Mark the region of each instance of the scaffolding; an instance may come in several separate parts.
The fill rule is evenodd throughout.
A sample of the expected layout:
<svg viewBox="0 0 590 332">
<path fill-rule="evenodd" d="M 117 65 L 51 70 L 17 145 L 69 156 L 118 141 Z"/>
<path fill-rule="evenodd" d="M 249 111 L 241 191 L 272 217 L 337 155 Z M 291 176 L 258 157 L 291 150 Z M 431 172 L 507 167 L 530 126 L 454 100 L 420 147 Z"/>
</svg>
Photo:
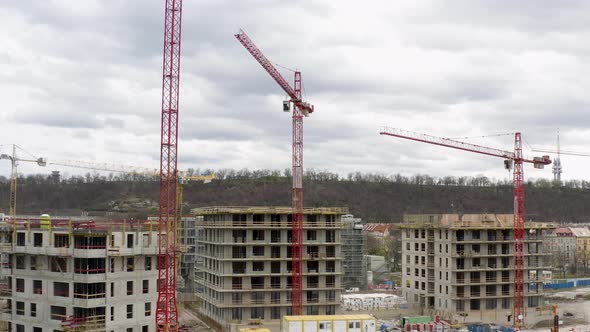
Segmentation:
<svg viewBox="0 0 590 332">
<path fill-rule="evenodd" d="M 342 281 L 343 288 L 356 287 L 365 288 L 367 284 L 366 271 L 367 271 L 366 260 L 363 258 L 366 253 L 366 237 L 362 230 L 361 218 L 355 218 L 351 215 L 346 215 L 342 217 L 344 227 L 341 231 L 342 253 L 343 260 L 342 263 L 342 270 L 343 274 Z"/>
</svg>

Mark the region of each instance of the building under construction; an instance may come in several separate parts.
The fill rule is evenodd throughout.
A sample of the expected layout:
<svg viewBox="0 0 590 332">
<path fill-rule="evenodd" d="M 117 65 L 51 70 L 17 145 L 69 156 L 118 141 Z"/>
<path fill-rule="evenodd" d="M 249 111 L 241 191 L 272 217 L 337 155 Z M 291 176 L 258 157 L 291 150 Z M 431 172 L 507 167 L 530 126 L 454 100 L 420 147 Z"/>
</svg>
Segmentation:
<svg viewBox="0 0 590 332">
<path fill-rule="evenodd" d="M 4 305 L 0 318 L 5 330 L 23 332 L 54 331 L 155 331 L 155 305 L 157 298 L 157 279 L 158 229 L 157 224 L 148 222 L 114 222 L 97 224 L 92 221 L 76 221 L 43 217 L 3 221 L 2 226 L 10 241 L 2 246 L 4 258 L 2 268 L 3 282 L 0 292 Z"/>
<path fill-rule="evenodd" d="M 437 314 L 447 319 L 462 322 L 493 322 L 505 325 L 512 325 L 515 321 L 512 313 L 515 284 L 515 277 L 513 215 L 477 214 L 445 214 L 443 215 L 405 215 L 402 226 L 402 294 L 409 303 L 424 309 L 426 314 Z M 524 294 L 525 324 L 548 318 L 538 316 L 541 311 L 536 309 L 544 305 L 543 271 L 551 269 L 545 258 L 549 255 L 543 247 L 543 231 L 554 228 L 552 225 L 535 222 L 525 222 L 524 256 L 525 286 Z"/>
<path fill-rule="evenodd" d="M 203 263 L 196 282 L 203 291 L 199 294 L 202 299 L 201 313 L 219 324 L 221 328 L 232 330 L 253 320 L 265 323 L 279 323 L 283 316 L 291 314 L 292 252 L 292 207 L 205 207 L 191 210 L 193 214 L 204 217 L 196 222 L 203 235 L 197 239 L 197 245 L 204 249 L 197 254 Z M 303 313 L 310 315 L 335 314 L 340 302 L 342 270 L 342 216 L 348 213 L 347 208 L 305 208 L 303 223 Z"/>
<path fill-rule="evenodd" d="M 342 252 L 343 261 L 342 262 L 342 270 L 343 274 L 342 283 L 343 288 L 357 287 L 364 288 L 367 286 L 367 266 L 364 257 L 366 253 L 366 235 L 363 231 L 363 226 L 361 222 L 361 218 L 356 218 L 352 215 L 342 215 L 343 228 L 341 232 Z"/>
</svg>

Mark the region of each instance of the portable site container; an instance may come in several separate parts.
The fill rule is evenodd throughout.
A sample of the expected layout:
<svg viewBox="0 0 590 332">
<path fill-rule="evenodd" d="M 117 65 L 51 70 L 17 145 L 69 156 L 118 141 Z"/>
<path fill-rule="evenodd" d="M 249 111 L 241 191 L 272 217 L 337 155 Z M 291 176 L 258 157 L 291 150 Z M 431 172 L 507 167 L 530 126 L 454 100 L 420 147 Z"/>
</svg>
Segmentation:
<svg viewBox="0 0 590 332">
<path fill-rule="evenodd" d="M 373 316 L 365 314 L 360 314 L 356 315 L 313 315 L 291 316 L 284 316 L 281 323 L 281 332 L 376 332 L 376 320 Z"/>
</svg>

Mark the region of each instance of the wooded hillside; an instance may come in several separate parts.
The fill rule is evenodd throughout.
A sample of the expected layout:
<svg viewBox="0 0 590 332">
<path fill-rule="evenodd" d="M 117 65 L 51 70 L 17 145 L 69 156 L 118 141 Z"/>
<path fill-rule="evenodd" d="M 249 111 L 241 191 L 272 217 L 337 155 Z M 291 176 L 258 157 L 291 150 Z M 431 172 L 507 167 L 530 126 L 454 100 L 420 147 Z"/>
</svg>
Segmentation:
<svg viewBox="0 0 590 332">
<path fill-rule="evenodd" d="M 398 222 L 404 213 L 511 213 L 513 208 L 512 188 L 511 183 L 492 181 L 485 177 L 455 177 L 433 178 L 425 175 L 385 177 L 381 175 L 356 173 L 343 178 L 333 173 L 308 171 L 304 185 L 305 195 L 305 206 L 348 206 L 352 213 L 368 222 Z M 18 201 L 18 212 L 30 214 L 49 213 L 60 214 L 68 210 L 113 211 L 127 212 L 139 218 L 156 212 L 158 193 L 157 179 L 135 175 L 104 176 L 89 174 L 84 177 L 72 177 L 61 179 L 38 175 L 19 178 Z M 193 207 L 213 205 L 290 205 L 290 192 L 291 180 L 289 172 L 233 170 L 220 170 L 216 172 L 219 179 L 208 184 L 188 182 L 184 190 L 185 211 Z M 583 181 L 570 181 L 560 185 L 544 180 L 538 180 L 526 184 L 526 210 L 529 218 L 547 221 L 590 222 L 590 183 Z M 7 178 L 0 178 L 0 209 L 7 211 L 9 187 Z"/>
</svg>

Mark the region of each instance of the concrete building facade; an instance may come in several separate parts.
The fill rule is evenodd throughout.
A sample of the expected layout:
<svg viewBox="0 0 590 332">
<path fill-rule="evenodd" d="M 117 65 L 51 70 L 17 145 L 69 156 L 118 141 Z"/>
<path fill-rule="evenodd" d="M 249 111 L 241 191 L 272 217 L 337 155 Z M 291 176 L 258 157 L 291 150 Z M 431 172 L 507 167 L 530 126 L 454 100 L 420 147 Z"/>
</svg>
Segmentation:
<svg viewBox="0 0 590 332">
<path fill-rule="evenodd" d="M 449 214 L 445 215 L 406 215 L 402 227 L 402 294 L 409 303 L 425 309 L 425 314 L 437 314 L 447 319 L 468 322 L 479 321 L 509 325 L 513 323 L 512 310 L 514 291 L 514 248 L 513 215 L 464 215 Z M 525 244 L 525 309 L 527 313 L 526 321 L 535 320 L 535 308 L 543 304 L 543 271 L 551 268 L 543 259 L 550 254 L 543 249 L 543 240 L 542 231 L 554 228 L 547 224 L 527 222 Z"/>
<path fill-rule="evenodd" d="M 201 229 L 202 235 L 196 242 L 204 249 L 197 254 L 202 259 L 203 263 L 197 278 L 197 288 L 202 288 L 202 302 L 201 313 L 214 321 L 227 331 L 234 329 L 253 320 L 259 320 L 265 323 L 280 322 L 281 317 L 291 314 L 291 282 L 292 278 L 291 243 L 291 207 L 206 207 L 191 210 L 193 214 L 203 217 L 202 221 L 197 221 L 197 227 Z M 304 208 L 303 236 L 303 298 L 304 314 L 311 315 L 335 314 L 340 302 L 342 283 L 342 249 L 341 236 L 342 224 L 341 217 L 349 211 L 345 208 Z"/>
<path fill-rule="evenodd" d="M 11 226 L 13 239 L 8 252 L 9 264 L 2 266 L 2 273 L 7 277 L 5 291 L 1 293 L 6 304 L 0 318 L 12 332 L 95 331 L 115 331 L 138 332 L 155 331 L 155 315 L 157 296 L 157 270 L 158 236 L 157 225 L 136 222 L 132 224 L 123 223 L 99 225 L 89 222 L 73 222 L 69 220 L 18 220 Z"/>
</svg>

